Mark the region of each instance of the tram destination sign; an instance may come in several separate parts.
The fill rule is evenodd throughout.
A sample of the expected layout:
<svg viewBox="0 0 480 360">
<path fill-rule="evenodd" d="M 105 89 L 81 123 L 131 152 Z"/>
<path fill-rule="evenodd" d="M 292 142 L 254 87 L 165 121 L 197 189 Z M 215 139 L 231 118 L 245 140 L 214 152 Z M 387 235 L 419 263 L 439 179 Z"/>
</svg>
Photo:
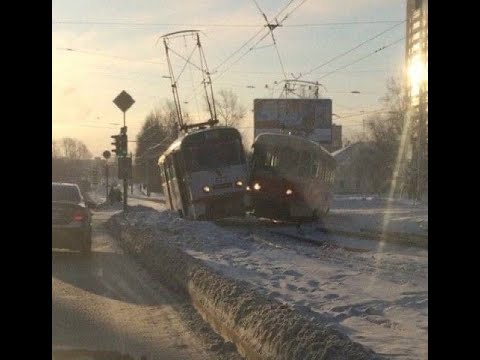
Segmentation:
<svg viewBox="0 0 480 360">
<path fill-rule="evenodd" d="M 321 144 L 330 144 L 332 140 L 332 99 L 254 99 L 254 135 L 255 137 L 263 133 L 284 133 L 302 136 Z"/>
</svg>

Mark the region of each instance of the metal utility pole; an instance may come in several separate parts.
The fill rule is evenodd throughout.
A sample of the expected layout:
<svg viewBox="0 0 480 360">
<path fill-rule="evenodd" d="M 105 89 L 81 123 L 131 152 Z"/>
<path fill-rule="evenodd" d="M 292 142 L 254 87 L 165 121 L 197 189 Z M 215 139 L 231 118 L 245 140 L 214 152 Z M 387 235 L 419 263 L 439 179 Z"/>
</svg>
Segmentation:
<svg viewBox="0 0 480 360">
<path fill-rule="evenodd" d="M 133 195 L 133 175 L 132 173 L 132 178 L 130 180 L 131 191 L 131 195 Z M 133 154 L 134 153 L 130 152 L 130 156 L 132 159 L 133 162 Z"/>
<path fill-rule="evenodd" d="M 103 152 L 103 156 L 105 159 L 105 168 L 106 186 L 106 198 L 108 201 L 108 192 L 109 188 L 108 181 L 109 175 L 108 160 L 111 156 L 111 155 L 110 151 L 107 150 Z"/>
<path fill-rule="evenodd" d="M 121 152 L 122 152 L 121 156 L 125 158 L 128 156 L 128 143 L 126 121 L 126 112 L 131 106 L 135 102 L 131 96 L 125 91 L 122 91 L 113 101 L 118 108 L 123 112 L 123 121 L 124 125 L 121 130 L 122 140 Z M 128 196 L 128 182 L 126 174 L 123 174 L 123 210 L 126 211 L 128 202 L 127 200 Z M 120 158 L 118 158 L 120 165 Z"/>
<path fill-rule="evenodd" d="M 105 169 L 106 185 L 106 199 L 108 199 L 109 191 L 109 171 L 108 162 L 106 159 L 105 164 Z"/>
</svg>

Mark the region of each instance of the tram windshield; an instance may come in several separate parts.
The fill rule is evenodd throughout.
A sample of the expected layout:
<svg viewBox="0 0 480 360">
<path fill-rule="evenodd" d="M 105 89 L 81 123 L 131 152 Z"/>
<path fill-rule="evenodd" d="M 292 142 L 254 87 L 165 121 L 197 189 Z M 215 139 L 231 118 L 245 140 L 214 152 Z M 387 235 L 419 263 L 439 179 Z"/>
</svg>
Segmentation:
<svg viewBox="0 0 480 360">
<path fill-rule="evenodd" d="M 262 148 L 258 147 L 255 151 L 254 158 L 254 165 L 256 170 L 263 170 L 282 175 L 294 175 L 302 177 L 309 177 L 311 178 L 319 176 L 320 159 L 316 154 L 308 151 L 299 151 L 290 147 Z"/>
<path fill-rule="evenodd" d="M 242 146 L 238 140 L 232 140 L 234 141 L 229 141 L 191 145 L 185 148 L 184 157 L 187 171 L 194 171 L 211 170 L 233 165 L 238 165 L 244 163 L 244 156 Z"/>
</svg>

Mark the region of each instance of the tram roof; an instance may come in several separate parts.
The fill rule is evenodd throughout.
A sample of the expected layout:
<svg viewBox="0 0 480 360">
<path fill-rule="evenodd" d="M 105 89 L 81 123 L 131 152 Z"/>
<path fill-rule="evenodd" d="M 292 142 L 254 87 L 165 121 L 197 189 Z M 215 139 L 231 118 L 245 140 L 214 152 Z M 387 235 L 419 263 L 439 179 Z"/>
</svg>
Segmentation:
<svg viewBox="0 0 480 360">
<path fill-rule="evenodd" d="M 217 126 L 213 127 L 205 128 L 201 129 L 193 130 L 189 132 L 181 134 L 180 137 L 175 140 L 159 158 L 159 162 L 162 162 L 166 156 L 179 149 L 184 141 L 189 138 L 195 135 L 203 133 L 207 133 L 216 130 L 223 129 L 227 129 L 235 131 L 240 136 L 238 130 L 232 127 L 224 126 Z"/>
</svg>

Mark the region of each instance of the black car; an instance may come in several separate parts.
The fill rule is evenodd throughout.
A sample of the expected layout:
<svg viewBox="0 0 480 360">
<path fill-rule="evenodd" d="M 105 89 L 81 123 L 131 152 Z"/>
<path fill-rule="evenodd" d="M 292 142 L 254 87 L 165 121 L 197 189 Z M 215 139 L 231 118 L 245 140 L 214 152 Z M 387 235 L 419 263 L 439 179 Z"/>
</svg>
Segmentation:
<svg viewBox="0 0 480 360">
<path fill-rule="evenodd" d="M 77 250 L 88 255 L 91 251 L 91 214 L 78 185 L 69 183 L 52 183 L 52 248 Z"/>
</svg>

